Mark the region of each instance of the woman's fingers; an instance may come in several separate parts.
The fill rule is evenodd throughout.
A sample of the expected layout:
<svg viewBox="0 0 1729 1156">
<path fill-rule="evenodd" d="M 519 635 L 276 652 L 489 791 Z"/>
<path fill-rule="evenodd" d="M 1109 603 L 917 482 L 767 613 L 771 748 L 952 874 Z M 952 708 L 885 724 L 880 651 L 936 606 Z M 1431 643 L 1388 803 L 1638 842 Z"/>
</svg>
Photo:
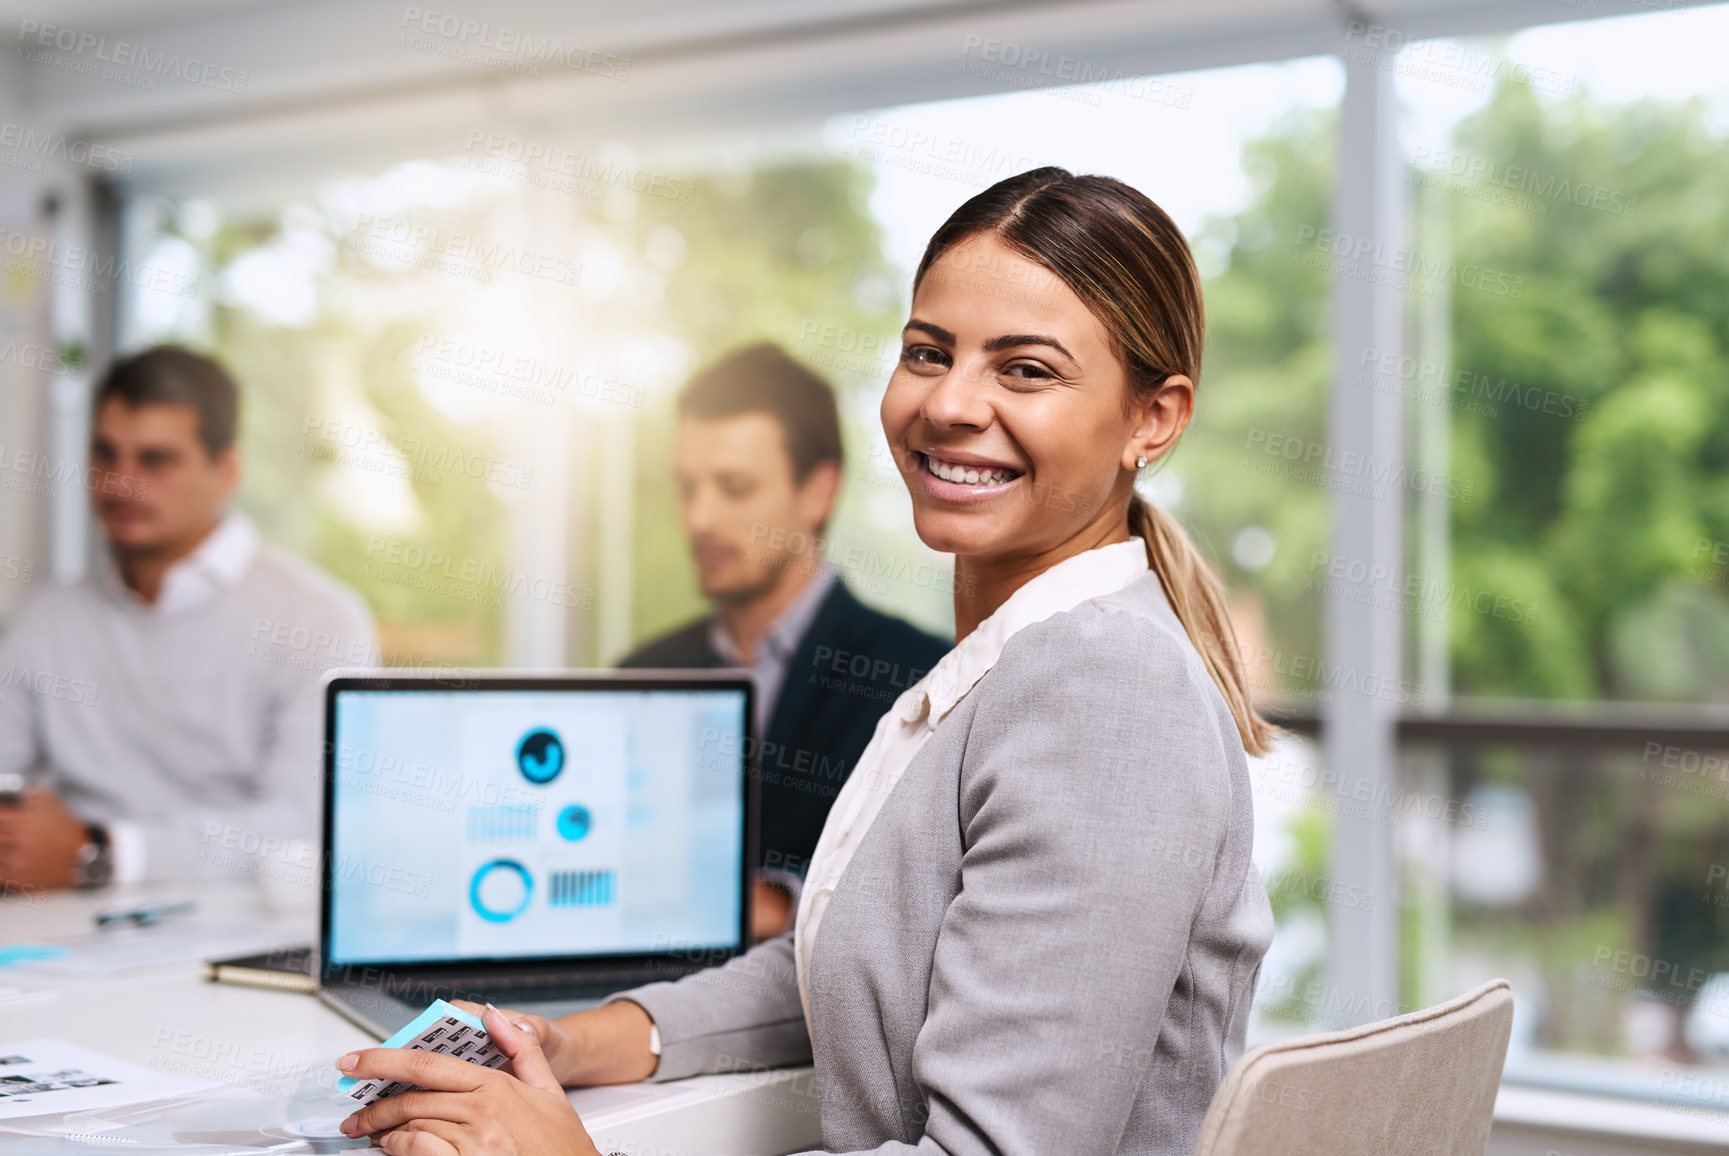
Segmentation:
<svg viewBox="0 0 1729 1156">
<path fill-rule="evenodd" d="M 494 1006 L 490 1004 L 466 1000 L 451 1000 L 451 1004 L 479 1018 L 484 1018 L 485 1011 Z M 542 1019 L 541 1017 L 527 1014 L 511 1009 L 496 1009 L 501 1011 L 513 1021 L 530 1021 Z"/>
<path fill-rule="evenodd" d="M 385 1098 L 357 1111 L 342 1123 L 341 1130 L 350 1137 L 372 1134 L 398 1127 L 411 1120 L 443 1120 L 455 1123 L 466 1123 L 476 1118 L 476 1106 L 470 1096 L 438 1092 L 410 1091 Z"/>
<path fill-rule="evenodd" d="M 424 1050 L 397 1048 L 372 1048 L 350 1053 L 337 1060 L 337 1067 L 346 1076 L 362 1079 L 389 1079 L 417 1085 L 428 1090 L 458 1092 L 473 1091 L 491 1074 L 490 1070 L 454 1057 Z"/>
<path fill-rule="evenodd" d="M 511 1060 L 511 1070 L 516 1078 L 533 1087 L 563 1095 L 563 1088 L 553 1072 L 540 1044 L 539 1038 L 532 1024 L 524 1021 L 520 1025 L 495 1008 L 488 1008 L 482 1020 L 492 1040 Z"/>
<path fill-rule="evenodd" d="M 489 1010 L 496 1011 L 502 1014 L 510 1024 L 528 1031 L 544 1050 L 547 1045 L 552 1029 L 550 1021 L 537 1014 L 525 1013 L 510 1009 L 499 1009 L 488 1004 L 483 1006 L 475 1013 L 481 1017 L 483 1025 L 486 1021 L 485 1012 Z"/>
<path fill-rule="evenodd" d="M 378 1138 L 379 1147 L 391 1156 L 462 1156 L 462 1133 L 459 1127 L 444 1121 L 419 1121 L 389 1132 Z"/>
</svg>

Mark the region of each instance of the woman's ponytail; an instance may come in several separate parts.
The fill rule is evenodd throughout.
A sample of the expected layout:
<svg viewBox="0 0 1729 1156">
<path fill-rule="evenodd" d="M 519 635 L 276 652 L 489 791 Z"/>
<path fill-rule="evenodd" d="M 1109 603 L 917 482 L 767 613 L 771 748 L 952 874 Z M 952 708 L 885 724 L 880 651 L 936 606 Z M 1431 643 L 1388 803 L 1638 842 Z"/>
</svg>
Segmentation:
<svg viewBox="0 0 1729 1156">
<path fill-rule="evenodd" d="M 1239 646 L 1231 624 L 1224 587 L 1179 523 L 1137 495 L 1130 500 L 1128 516 L 1130 532 L 1144 539 L 1151 569 L 1157 574 L 1174 611 L 1230 708 L 1245 750 L 1251 755 L 1265 755 L 1277 730 L 1256 713 Z"/>
</svg>

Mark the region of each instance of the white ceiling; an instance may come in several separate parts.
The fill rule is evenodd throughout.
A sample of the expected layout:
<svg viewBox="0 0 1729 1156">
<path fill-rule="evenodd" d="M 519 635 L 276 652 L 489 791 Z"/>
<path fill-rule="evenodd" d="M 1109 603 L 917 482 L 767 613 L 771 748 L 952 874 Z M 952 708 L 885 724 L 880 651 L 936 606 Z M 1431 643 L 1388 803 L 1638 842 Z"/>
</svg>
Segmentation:
<svg viewBox="0 0 1729 1156">
<path fill-rule="evenodd" d="M 136 159 L 129 180 L 139 188 L 203 187 L 243 172 L 251 181 L 292 180 L 314 161 L 376 168 L 392 159 L 460 152 L 471 129 L 498 129 L 558 142 L 721 135 L 738 126 L 803 123 L 846 110 L 1005 91 L 1005 84 L 1059 82 L 1036 69 L 1008 69 L 1008 79 L 982 80 L 962 70 L 992 40 L 1132 76 L 1343 51 L 1351 13 L 1409 36 L 1487 33 L 1573 18 L 1645 11 L 1659 0 L 1598 0 L 1593 12 L 1552 0 L 1335 0 L 648 0 L 192 0 L 0 0 L 0 13 L 23 45 L 29 30 L 53 24 L 102 41 L 100 47 L 24 60 L 13 51 L 2 58 L 21 120 L 124 149 Z M 506 30 L 614 57 L 591 72 L 545 63 L 533 77 L 497 65 L 534 62 L 459 36 L 419 33 L 441 53 L 403 42 L 418 12 L 481 26 L 494 42 Z M 79 69 L 107 65 L 123 41 L 151 59 L 197 61 L 219 70 L 210 85 L 132 65 L 123 84 Z M 477 51 L 493 64 L 451 58 L 452 52 Z M 243 75 L 245 93 L 229 92 L 223 78 Z M 599 74 L 628 59 L 628 79 Z"/>
</svg>

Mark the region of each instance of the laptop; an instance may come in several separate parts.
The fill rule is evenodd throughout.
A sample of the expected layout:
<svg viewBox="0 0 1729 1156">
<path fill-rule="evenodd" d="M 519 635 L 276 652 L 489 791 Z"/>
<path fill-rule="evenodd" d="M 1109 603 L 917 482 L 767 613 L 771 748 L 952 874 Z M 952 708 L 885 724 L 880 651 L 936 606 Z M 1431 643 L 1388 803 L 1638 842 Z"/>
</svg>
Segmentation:
<svg viewBox="0 0 1729 1156">
<path fill-rule="evenodd" d="M 316 971 L 320 1000 L 380 1039 L 392 1035 L 435 999 L 466 999 L 553 1016 L 595 1005 L 612 992 L 710 967 L 742 951 L 749 942 L 746 897 L 756 826 L 755 776 L 746 772 L 752 745 L 752 683 L 737 672 L 644 672 L 537 676 L 443 671 L 433 675 L 335 675 L 326 681 L 321 929 Z"/>
</svg>

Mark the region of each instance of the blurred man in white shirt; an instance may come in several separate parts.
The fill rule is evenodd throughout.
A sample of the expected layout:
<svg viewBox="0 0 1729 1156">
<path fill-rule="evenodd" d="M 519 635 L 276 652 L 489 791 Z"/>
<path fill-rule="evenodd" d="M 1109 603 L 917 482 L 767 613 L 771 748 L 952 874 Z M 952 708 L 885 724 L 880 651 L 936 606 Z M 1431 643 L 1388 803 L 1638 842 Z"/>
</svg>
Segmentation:
<svg viewBox="0 0 1729 1156">
<path fill-rule="evenodd" d="M 239 482 L 236 385 L 219 363 L 184 349 L 160 346 L 114 364 L 96 391 L 89 475 L 94 511 L 107 545 L 82 581 L 44 590 L 24 605 L 0 642 L 0 783 L 12 788 L 0 801 L 0 885 L 44 890 L 227 875 L 262 876 L 278 868 L 273 857 L 302 872 L 319 835 L 321 724 L 320 675 L 331 666 L 373 665 L 377 654 L 371 616 L 356 593 L 302 560 L 262 544 L 248 519 L 227 509 Z"/>
</svg>

